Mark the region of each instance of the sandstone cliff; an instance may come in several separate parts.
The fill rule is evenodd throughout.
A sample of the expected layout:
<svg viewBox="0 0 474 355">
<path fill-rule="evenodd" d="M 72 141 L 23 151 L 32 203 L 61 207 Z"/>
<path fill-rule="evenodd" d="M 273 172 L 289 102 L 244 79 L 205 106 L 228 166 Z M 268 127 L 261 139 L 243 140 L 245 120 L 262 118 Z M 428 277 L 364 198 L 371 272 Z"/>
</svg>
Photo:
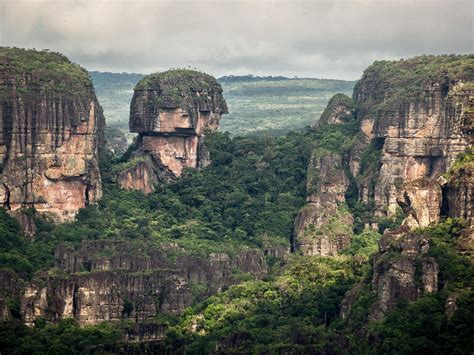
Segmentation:
<svg viewBox="0 0 474 355">
<path fill-rule="evenodd" d="M 316 193 L 308 194 L 308 205 L 302 210 L 295 223 L 295 248 L 311 254 L 320 252 L 307 251 L 309 245 L 321 243 L 307 233 L 303 238 L 303 231 L 312 225 L 318 229 L 323 225 L 328 226 L 328 217 L 335 216 L 334 210 L 345 202 L 345 194 L 356 194 L 355 198 L 368 211 L 363 218 L 362 224 L 376 229 L 378 218 L 395 217 L 399 204 L 410 217 L 408 224 L 412 227 L 419 226 L 427 221 L 436 222 L 439 218 L 439 211 L 433 214 L 425 209 L 421 212 L 419 204 L 424 204 L 436 211 L 441 200 L 440 190 L 434 194 L 432 183 L 422 187 L 429 180 L 418 180 L 423 178 L 434 179 L 448 171 L 459 154 L 473 144 L 474 94 L 472 71 L 468 70 L 474 63 L 474 56 L 427 56 L 392 62 L 386 61 L 376 62 L 366 70 L 354 88 L 353 101 L 343 95 L 337 95 L 331 100 L 316 127 L 319 131 L 328 125 L 341 125 L 356 118 L 360 129 L 356 141 L 348 155 L 340 154 L 336 158 L 332 152 L 331 163 L 314 165 L 314 161 L 328 159 L 325 152 L 320 150 L 313 153 L 308 170 L 308 190 L 311 184 L 312 175 L 321 175 L 319 180 L 312 188 Z M 402 202 L 413 198 L 413 188 L 419 194 L 422 188 L 426 189 L 424 197 L 419 195 L 416 201 Z M 336 250 L 348 243 L 335 243 L 332 249 Z M 350 217 L 339 217 L 351 226 Z M 417 180 L 419 186 L 403 185 Z M 408 210 L 407 203 L 419 211 Z M 321 205 L 320 200 L 327 200 L 326 206 Z M 321 246 L 317 246 L 315 250 L 321 250 Z M 400 191 L 402 184 L 406 189 Z"/>
<path fill-rule="evenodd" d="M 353 217 L 347 209 L 345 195 L 349 185 L 349 181 L 346 175 L 347 162 L 340 151 L 316 148 L 313 152 L 309 161 L 307 172 L 307 203 L 300 211 L 295 221 L 294 232 L 292 242 L 292 248 L 299 251 L 305 255 L 313 255 L 332 256 L 337 255 L 339 251 L 349 246 L 352 232 Z M 327 107 L 315 127 L 316 130 L 321 130 L 330 125 L 340 125 L 354 120 L 355 104 L 352 99 L 342 94 L 337 94 L 329 102 Z"/>
<path fill-rule="evenodd" d="M 359 200 L 364 203 L 374 202 L 373 216 L 393 216 L 398 205 L 406 216 L 401 228 L 385 231 L 373 262 L 373 274 L 370 287 L 375 296 L 375 302 L 369 312 L 369 319 L 380 319 L 401 300 L 413 301 L 425 294 L 437 291 L 439 267 L 436 260 L 429 256 L 430 235 L 412 230 L 435 225 L 444 217 L 465 218 L 470 232 L 468 237 L 455 242 L 459 245 L 463 240 L 466 254 L 472 245 L 472 164 L 468 153 L 462 153 L 473 145 L 473 116 L 474 96 L 472 71 L 468 69 L 474 64 L 474 56 L 431 56 L 393 62 L 377 62 L 367 69 L 354 90 L 354 99 L 357 103 L 357 116 L 364 139 L 352 149 L 349 164 L 358 184 Z M 361 162 L 371 148 L 376 153 L 371 155 L 378 160 L 377 164 L 379 168 L 364 172 Z M 340 313 L 345 317 L 361 286 L 360 285 L 349 292 Z M 448 182 L 442 175 L 451 169 L 459 155 L 465 156 L 466 164 L 456 163 L 457 167 L 451 170 Z"/>
<path fill-rule="evenodd" d="M 320 157 L 313 153 L 308 167 L 307 190 L 309 194 L 307 198 L 307 203 L 297 216 L 295 223 L 293 249 L 299 250 L 305 255 L 337 255 L 339 251 L 349 245 L 352 232 L 352 225 L 353 219 L 345 204 L 345 193 L 348 186 L 348 181 L 345 175 L 341 156 L 336 153 L 328 153 Z"/>
<path fill-rule="evenodd" d="M 58 221 L 70 220 L 80 208 L 97 201 L 101 196 L 101 182 L 98 165 L 98 154 L 99 146 L 103 141 L 104 118 L 90 80 L 86 71 L 60 54 L 10 48 L 0 48 L 0 181 L 0 202 L 7 210 L 14 211 L 24 208 L 34 207 L 37 211 L 50 214 Z"/>
<path fill-rule="evenodd" d="M 367 69 L 355 86 L 353 98 L 358 104 L 357 116 L 363 132 L 369 140 L 379 140 L 383 145 L 381 149 L 380 171 L 375 174 L 376 182 L 372 189 L 377 215 L 394 215 L 397 207 L 397 188 L 404 183 L 424 177 L 435 178 L 449 169 L 458 155 L 472 143 L 473 97 L 474 93 L 472 71 L 468 70 L 474 61 L 473 56 L 449 56 L 433 57 L 427 56 L 393 62 L 384 61 L 375 63 Z M 370 190 L 371 186 L 361 186 L 360 190 Z"/>
<path fill-rule="evenodd" d="M 212 76 L 191 70 L 172 70 L 150 75 L 145 77 L 137 84 L 131 104 L 130 115 L 130 131 L 140 133 L 132 157 L 149 157 L 148 170 L 152 172 L 151 179 L 144 190 L 138 184 L 133 185 L 119 176 L 118 183 L 125 188 L 137 188 L 147 192 L 153 189 L 151 182 L 172 180 L 180 176 L 185 168 L 202 168 L 209 164 L 209 155 L 204 145 L 204 138 L 207 130 L 216 130 L 222 115 L 228 112 L 226 103 L 222 95 L 222 89 L 220 85 Z M 129 168 L 129 174 L 136 176 L 143 175 L 143 165 Z"/>
<path fill-rule="evenodd" d="M 83 242 L 76 250 L 61 245 L 55 251 L 56 267 L 44 275 L 38 275 L 34 281 L 25 285 L 21 298 L 21 318 L 27 324 L 32 324 L 39 316 L 51 321 L 56 321 L 68 317 L 73 317 L 82 325 L 99 323 L 105 321 L 129 319 L 140 324 L 162 313 L 180 313 L 193 302 L 208 296 L 241 281 L 239 277 L 248 274 L 260 279 L 267 271 L 265 260 L 262 252 L 255 250 L 243 250 L 232 256 L 226 253 L 213 253 L 201 256 L 191 256 L 178 246 L 171 243 L 158 246 L 122 241 Z"/>
<path fill-rule="evenodd" d="M 403 228 L 385 233 L 380 242 L 380 251 L 375 257 L 373 263 L 373 274 L 371 286 L 376 295 L 376 300 L 369 311 L 369 319 L 381 319 L 401 301 L 413 301 L 425 294 L 438 292 L 438 277 L 439 269 L 438 264 L 434 258 L 427 255 L 429 250 L 429 236 L 410 232 L 408 228 Z"/>
<path fill-rule="evenodd" d="M 353 120 L 353 116 L 355 112 L 356 106 L 355 102 L 349 97 L 343 94 L 335 94 L 330 100 L 326 108 L 322 114 L 315 127 L 321 127 L 327 124 L 340 124 L 349 121 Z"/>
</svg>

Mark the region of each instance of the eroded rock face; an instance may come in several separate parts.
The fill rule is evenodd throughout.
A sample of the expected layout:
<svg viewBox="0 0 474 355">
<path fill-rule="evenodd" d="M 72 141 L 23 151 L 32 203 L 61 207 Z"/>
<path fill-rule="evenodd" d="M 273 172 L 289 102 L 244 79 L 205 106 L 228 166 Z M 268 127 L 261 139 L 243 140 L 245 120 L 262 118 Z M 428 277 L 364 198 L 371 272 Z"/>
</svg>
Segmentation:
<svg viewBox="0 0 474 355">
<path fill-rule="evenodd" d="M 307 189 L 308 193 L 307 204 L 300 212 L 296 220 L 293 241 L 293 248 L 300 251 L 305 255 L 337 255 L 339 251 L 349 245 L 352 232 L 353 217 L 345 208 L 345 193 L 349 183 L 344 171 L 341 155 L 334 153 L 329 153 L 321 157 L 313 154 L 308 167 Z"/>
<path fill-rule="evenodd" d="M 54 322 L 66 317 L 74 317 L 82 325 L 98 323 L 102 321 L 129 319 L 139 323 L 160 313 L 179 313 L 192 304 L 193 299 L 206 297 L 240 281 L 239 275 L 250 274 L 257 278 L 262 277 L 267 271 L 263 253 L 256 250 L 244 250 L 233 256 L 223 253 L 212 253 L 205 257 L 190 256 L 184 253 L 177 245 L 169 244 L 159 248 L 150 246 L 134 246 L 122 241 L 98 241 L 84 243 L 76 250 L 60 246 L 55 253 L 57 268 L 56 276 L 51 273 L 43 277 L 41 282 L 33 282 L 26 286 L 21 303 L 22 318 L 26 324 L 32 324 L 36 318 L 43 317 Z"/>
<path fill-rule="evenodd" d="M 146 156 L 150 158 L 149 167 L 153 172 L 153 181 L 168 181 L 178 178 L 185 168 L 201 168 L 210 164 L 209 155 L 204 146 L 204 137 L 207 130 L 216 130 L 222 115 L 228 112 L 226 103 L 222 95 L 222 88 L 213 76 L 190 70 L 171 70 L 166 72 L 154 74 L 145 77 L 137 84 L 131 105 L 130 124 L 130 131 L 139 133 L 138 144 L 134 156 Z M 130 188 L 128 183 L 122 184 L 119 178 L 119 183 L 125 188 Z"/>
<path fill-rule="evenodd" d="M 353 120 L 353 115 L 355 111 L 356 106 L 354 101 L 349 97 L 343 94 L 337 94 L 331 98 L 326 108 L 322 114 L 316 126 L 317 127 L 327 124 L 340 124 L 348 121 L 349 120 Z"/>
<path fill-rule="evenodd" d="M 474 225 L 474 163 L 471 162 L 466 164 L 455 171 L 453 173 L 446 185 L 444 189 L 446 202 L 445 206 L 447 210 L 446 213 L 449 217 L 464 218 L 470 227 Z"/>
<path fill-rule="evenodd" d="M 97 100 L 87 72 L 60 54 L 2 48 L 0 52 L 0 153 L 0 203 L 10 211 L 31 207 L 42 213 L 49 213 L 57 221 L 71 220 L 79 209 L 101 198 L 101 182 L 98 165 L 98 152 L 105 123 L 101 108 Z M 26 62 L 32 70 L 23 70 Z"/>
<path fill-rule="evenodd" d="M 357 103 L 357 116 L 363 137 L 350 152 L 349 168 L 358 183 L 359 201 L 366 203 L 375 202 L 374 216 L 393 216 L 398 206 L 402 208 L 406 217 L 401 227 L 394 230 L 386 230 L 379 243 L 379 251 L 375 256 L 373 267 L 373 277 L 370 285 L 376 300 L 369 312 L 369 319 L 381 319 L 401 300 L 412 301 L 428 293 L 437 292 L 439 267 L 435 259 L 428 256 L 430 237 L 412 229 L 438 223 L 441 216 L 462 217 L 472 227 L 472 183 L 470 163 L 451 173 L 452 177 L 446 182 L 441 175 L 449 170 L 460 153 L 473 144 L 474 98 L 472 70 L 468 69 L 474 62 L 474 56 L 445 56 L 441 57 L 421 57 L 395 62 L 376 62 L 364 72 L 362 79 L 356 85 L 353 98 Z M 346 296 L 341 308 L 341 315 L 346 318 L 359 291 L 365 285 L 357 285 Z M 362 163 L 363 157 L 367 152 L 378 161 L 370 166 L 371 171 L 363 171 Z M 458 251 L 461 240 L 466 243 L 465 252 L 470 253 L 473 238 L 459 237 L 456 242 Z M 446 70 L 446 62 L 457 70 Z"/>
<path fill-rule="evenodd" d="M 18 297 L 20 292 L 20 284 L 19 279 L 17 274 L 12 271 L 6 270 L 0 270 L 0 321 L 6 321 L 11 320 L 13 316 L 10 307 L 9 301 L 14 299 Z"/>
<path fill-rule="evenodd" d="M 150 161 L 144 160 L 137 163 L 128 168 L 119 171 L 117 178 L 122 188 L 129 189 L 139 190 L 147 194 L 154 191 L 153 181 L 154 183 L 154 173 L 151 167 L 152 165 Z"/>
<path fill-rule="evenodd" d="M 430 293 L 437 292 L 438 288 L 438 278 L 439 268 L 434 258 L 430 257 L 426 255 L 429 249 L 429 239 L 423 235 L 409 232 L 408 226 L 403 226 L 399 230 L 386 232 L 380 242 L 380 252 L 375 256 L 374 263 L 374 272 L 372 280 L 372 288 L 375 292 L 377 297 L 376 301 L 372 307 L 369 314 L 370 319 L 382 319 L 386 313 L 395 307 L 400 300 L 413 301 L 425 294 Z"/>
<path fill-rule="evenodd" d="M 375 186 L 374 197 L 378 215 L 385 215 L 386 210 L 389 216 L 395 214 L 397 206 L 397 186 L 424 177 L 435 178 L 449 169 L 458 155 L 472 143 L 472 131 L 468 129 L 468 124 L 472 119 L 472 98 L 474 92 L 468 83 L 473 78 L 465 77 L 456 77 L 447 73 L 439 73 L 435 76 L 422 79 L 423 89 L 408 97 L 399 98 L 393 94 L 392 84 L 384 81 L 381 73 L 376 64 L 366 71 L 354 90 L 354 98 L 359 105 L 358 117 L 365 135 L 373 139 L 383 139 L 381 166 Z M 392 65 L 404 66 L 403 61 Z"/>
<path fill-rule="evenodd" d="M 403 210 L 406 216 L 404 223 L 410 228 L 426 227 L 431 224 L 439 222 L 440 218 L 442 194 L 441 186 L 438 181 L 424 177 L 404 184 L 398 192 L 397 197 L 397 201 Z"/>
</svg>

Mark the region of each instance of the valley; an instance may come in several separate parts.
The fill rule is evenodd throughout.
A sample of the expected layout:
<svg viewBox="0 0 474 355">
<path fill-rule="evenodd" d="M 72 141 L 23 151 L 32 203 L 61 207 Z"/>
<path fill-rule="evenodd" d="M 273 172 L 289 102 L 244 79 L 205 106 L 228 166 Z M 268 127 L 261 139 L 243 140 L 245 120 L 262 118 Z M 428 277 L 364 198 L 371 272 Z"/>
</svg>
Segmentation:
<svg viewBox="0 0 474 355">
<path fill-rule="evenodd" d="M 76 352 L 80 353 L 267 354 L 302 354 L 469 353 L 473 348 L 473 195 L 474 55 L 422 56 L 396 61 L 377 61 L 365 69 L 357 83 L 331 80 L 245 77 L 216 78 L 194 70 L 176 69 L 147 75 L 88 72 L 59 53 L 1 47 L 0 52 L 0 152 L 2 156 L 0 202 L 0 351 L 15 354 Z M 131 145 L 125 144 L 129 133 L 138 134 Z"/>
</svg>

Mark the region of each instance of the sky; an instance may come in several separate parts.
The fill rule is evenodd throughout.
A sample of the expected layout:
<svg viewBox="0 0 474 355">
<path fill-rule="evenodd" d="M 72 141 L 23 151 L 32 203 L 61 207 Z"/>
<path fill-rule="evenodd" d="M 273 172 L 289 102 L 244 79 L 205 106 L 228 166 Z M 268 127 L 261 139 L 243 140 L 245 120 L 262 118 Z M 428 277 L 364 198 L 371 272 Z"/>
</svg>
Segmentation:
<svg viewBox="0 0 474 355">
<path fill-rule="evenodd" d="M 173 0 L 88 0 L 0 0 L 0 45 L 51 50 L 63 53 L 89 70 L 148 73 L 174 68 L 195 68 L 216 76 L 252 74 L 344 79 L 351 80 L 359 78 L 363 70 L 375 60 L 406 58 L 423 54 L 465 54 L 474 52 L 473 13 L 474 0 L 324 0 L 320 1 L 276 0 Z"/>
</svg>

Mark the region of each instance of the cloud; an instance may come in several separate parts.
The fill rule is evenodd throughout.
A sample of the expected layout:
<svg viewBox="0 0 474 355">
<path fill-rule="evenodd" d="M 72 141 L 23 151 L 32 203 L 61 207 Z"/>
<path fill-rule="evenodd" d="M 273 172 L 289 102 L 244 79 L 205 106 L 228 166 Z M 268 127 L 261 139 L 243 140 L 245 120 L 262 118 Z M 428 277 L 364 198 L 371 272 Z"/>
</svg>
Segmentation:
<svg viewBox="0 0 474 355">
<path fill-rule="evenodd" d="M 401 0 L 339 0 L 333 1 L 223 0 L 179 1 L 147 0 L 129 1 L 97 0 L 86 1 L 74 0 L 0 0 L 0 44 L 10 46 L 44 48 L 62 52 L 88 69 L 116 71 L 132 71 L 145 73 L 176 67 L 195 67 L 215 75 L 233 74 L 290 75 L 355 79 L 359 77 L 363 69 L 374 60 L 406 57 L 422 54 L 473 53 L 473 21 L 471 0 L 433 1 Z"/>
</svg>

